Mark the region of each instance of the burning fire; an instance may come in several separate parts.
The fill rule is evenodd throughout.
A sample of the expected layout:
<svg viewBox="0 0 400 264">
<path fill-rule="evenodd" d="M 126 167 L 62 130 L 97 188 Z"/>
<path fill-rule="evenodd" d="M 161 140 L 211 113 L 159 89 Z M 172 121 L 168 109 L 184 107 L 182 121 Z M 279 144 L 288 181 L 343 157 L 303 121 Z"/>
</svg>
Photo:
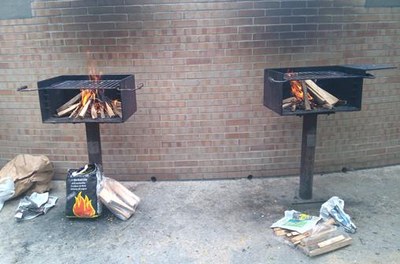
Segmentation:
<svg viewBox="0 0 400 264">
<path fill-rule="evenodd" d="M 82 89 L 81 92 L 81 102 L 82 106 L 86 105 L 86 104 L 89 99 L 95 99 L 96 97 L 96 90 L 84 89 Z"/>
<path fill-rule="evenodd" d="M 75 202 L 73 206 L 73 212 L 75 216 L 80 217 L 94 217 L 95 215 L 95 211 L 93 207 L 91 201 L 86 194 L 84 198 L 82 196 L 82 192 L 79 192 L 77 196 L 75 198 Z"/>
<path fill-rule="evenodd" d="M 122 111 L 121 102 L 116 99 L 109 98 L 104 94 L 104 89 L 92 89 L 84 88 L 80 90 L 80 94 L 77 95 L 69 101 L 64 104 L 57 109 L 57 114 L 59 117 L 69 115 L 69 118 L 84 118 L 88 117 L 93 119 L 102 118 L 112 118 L 118 116 L 122 118 Z M 92 65 L 88 68 L 89 76 L 89 80 L 95 83 L 100 83 L 102 72 L 97 72 L 95 67 Z"/>
<path fill-rule="evenodd" d="M 302 101 L 304 99 L 304 95 L 302 86 L 301 82 L 296 80 L 292 80 L 291 82 L 290 80 L 291 88 L 292 95 L 293 94 L 296 98 L 297 99 Z M 307 95 L 308 100 L 312 100 L 313 98 L 308 92 Z"/>
<path fill-rule="evenodd" d="M 89 99 L 96 100 L 98 92 L 98 90 L 86 89 L 82 89 L 81 92 L 81 105 L 84 106 L 85 106 Z M 95 82 L 96 83 L 100 81 L 102 73 L 101 72 L 97 72 L 96 68 L 94 66 L 90 66 L 88 69 L 89 75 L 89 79 Z"/>
</svg>

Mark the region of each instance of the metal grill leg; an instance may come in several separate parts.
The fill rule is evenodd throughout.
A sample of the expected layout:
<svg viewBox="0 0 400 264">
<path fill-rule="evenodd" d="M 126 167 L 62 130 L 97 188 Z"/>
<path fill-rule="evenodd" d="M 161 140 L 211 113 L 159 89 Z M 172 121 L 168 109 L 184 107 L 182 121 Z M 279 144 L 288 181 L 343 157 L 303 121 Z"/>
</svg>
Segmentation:
<svg viewBox="0 0 400 264">
<path fill-rule="evenodd" d="M 302 143 L 301 152 L 301 161 L 300 178 L 300 182 L 299 195 L 301 199 L 311 199 L 312 197 L 313 176 L 314 166 L 315 152 L 316 142 L 317 114 L 308 114 L 303 117 Z"/>
<path fill-rule="evenodd" d="M 93 163 L 102 164 L 101 144 L 100 139 L 100 132 L 99 123 L 86 123 L 85 122 L 88 153 L 89 163 Z"/>
</svg>

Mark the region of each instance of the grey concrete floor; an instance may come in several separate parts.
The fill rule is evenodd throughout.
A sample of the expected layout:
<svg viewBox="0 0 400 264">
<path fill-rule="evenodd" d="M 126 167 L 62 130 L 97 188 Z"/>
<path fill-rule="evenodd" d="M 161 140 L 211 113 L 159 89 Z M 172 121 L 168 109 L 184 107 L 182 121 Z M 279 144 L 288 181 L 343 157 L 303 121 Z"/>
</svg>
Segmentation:
<svg viewBox="0 0 400 264">
<path fill-rule="evenodd" d="M 205 181 L 143 182 L 124 182 L 123 184 L 135 192 L 142 200 L 135 215 L 127 221 L 120 221 L 109 212 L 105 212 L 98 220 L 76 220 L 66 219 L 64 215 L 65 199 L 65 182 L 55 181 L 51 194 L 60 197 L 57 205 L 48 214 L 29 221 L 17 222 L 13 218 L 19 199 L 8 201 L 0 214 L 0 263 L 215 263 L 321 263 L 325 264 L 358 263 L 400 263 L 400 227 L 399 207 L 400 165 L 382 168 L 314 176 L 314 197 L 308 204 L 296 198 L 299 177 Z M 282 217 L 285 210 L 294 209 L 317 215 L 321 204 L 332 196 L 338 196 L 345 201 L 345 210 L 352 218 L 359 231 L 353 235 L 353 245 L 318 257 L 309 258 L 296 249 L 291 247 L 273 235 L 269 227 L 275 221 Z"/>
</svg>

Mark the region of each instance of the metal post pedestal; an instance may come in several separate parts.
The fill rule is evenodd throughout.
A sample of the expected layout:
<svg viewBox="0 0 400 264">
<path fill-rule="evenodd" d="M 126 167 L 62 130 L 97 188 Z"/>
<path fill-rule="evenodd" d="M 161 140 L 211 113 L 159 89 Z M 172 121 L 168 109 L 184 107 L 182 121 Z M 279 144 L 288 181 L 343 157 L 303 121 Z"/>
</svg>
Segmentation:
<svg viewBox="0 0 400 264">
<path fill-rule="evenodd" d="M 301 159 L 300 180 L 299 195 L 301 199 L 311 199 L 312 197 L 313 176 L 314 168 L 315 151 L 316 143 L 317 114 L 308 114 L 303 116 L 302 142 L 301 153 Z"/>
<path fill-rule="evenodd" d="M 100 138 L 100 132 L 99 123 L 86 123 L 85 122 L 88 153 L 89 163 L 96 163 L 102 165 L 101 143 Z"/>
</svg>

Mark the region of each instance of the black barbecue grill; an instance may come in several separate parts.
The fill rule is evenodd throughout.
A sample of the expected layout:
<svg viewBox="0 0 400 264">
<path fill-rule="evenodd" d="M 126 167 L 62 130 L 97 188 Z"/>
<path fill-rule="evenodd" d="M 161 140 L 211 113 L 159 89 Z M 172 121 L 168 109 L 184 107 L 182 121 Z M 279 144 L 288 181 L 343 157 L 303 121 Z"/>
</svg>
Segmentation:
<svg viewBox="0 0 400 264">
<path fill-rule="evenodd" d="M 20 91 L 38 91 L 39 97 L 42 120 L 43 123 L 50 123 L 54 124 L 61 123 L 85 123 L 86 128 L 86 132 L 89 163 L 95 163 L 102 164 L 100 133 L 99 123 L 123 123 L 137 111 L 136 98 L 136 90 L 142 88 L 144 84 L 140 84 L 136 88 L 134 75 L 102 75 L 100 80 L 94 80 L 90 77 L 86 75 L 64 75 L 40 81 L 37 84 L 38 89 L 29 89 L 25 86 L 17 89 Z M 100 97 L 108 98 L 110 100 L 118 99 L 121 103 L 121 116 L 108 117 L 102 118 L 92 118 L 88 117 L 82 118 L 78 118 L 60 117 L 55 114 L 58 108 L 80 93 L 82 89 L 95 89 L 99 91 Z"/>
<path fill-rule="evenodd" d="M 64 75 L 38 82 L 39 97 L 43 123 L 50 123 L 120 123 L 125 121 L 137 110 L 135 88 L 135 80 L 133 75 L 105 75 L 101 76 L 101 80 L 90 80 L 88 76 L 82 75 Z M 112 100 L 116 99 L 121 100 L 122 112 L 122 117 L 106 118 L 96 118 L 98 119 L 84 118 L 81 119 L 77 118 L 59 117 L 55 116 L 56 109 L 72 98 L 82 90 L 80 89 L 97 89 L 103 93 L 108 98 Z"/>
<path fill-rule="evenodd" d="M 278 114 L 282 116 L 292 116 L 294 115 L 303 116 L 301 158 L 300 179 L 299 196 L 303 199 L 312 199 L 312 191 L 316 138 L 317 116 L 320 114 L 332 114 L 338 112 L 361 111 L 362 97 L 363 79 L 372 79 L 376 77 L 366 72 L 370 70 L 391 69 L 396 68 L 390 65 L 380 65 L 370 64 L 368 65 L 320 66 L 306 67 L 265 69 L 264 76 L 264 105 Z M 334 106 L 330 109 L 320 107 L 308 110 L 300 109 L 287 109 L 283 108 L 283 100 L 292 96 L 290 81 L 303 81 L 306 80 L 312 80 L 319 86 L 331 94 L 340 99 L 342 103 Z"/>
</svg>

